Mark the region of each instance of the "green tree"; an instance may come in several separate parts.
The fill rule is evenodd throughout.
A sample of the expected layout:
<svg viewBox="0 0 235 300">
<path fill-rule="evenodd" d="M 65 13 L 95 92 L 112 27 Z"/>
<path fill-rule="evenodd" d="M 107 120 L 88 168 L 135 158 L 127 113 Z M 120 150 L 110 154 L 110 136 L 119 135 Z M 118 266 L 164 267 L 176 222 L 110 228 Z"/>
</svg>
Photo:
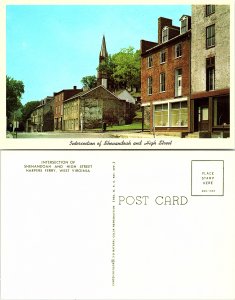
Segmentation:
<svg viewBox="0 0 235 300">
<path fill-rule="evenodd" d="M 20 108 L 22 107 L 21 100 L 22 95 L 24 92 L 24 85 L 22 81 L 18 80 L 16 80 L 8 76 L 6 76 L 6 113 L 8 120 L 12 115 L 12 114 Z"/>
<path fill-rule="evenodd" d="M 114 89 L 125 88 L 131 88 L 136 87 L 138 90 L 140 87 L 140 50 L 136 50 L 131 46 L 128 48 L 121 49 L 121 51 L 112 55 L 109 55 L 108 59 L 102 62 L 98 68 L 99 71 L 106 71 L 109 79 L 114 88 Z"/>
<path fill-rule="evenodd" d="M 30 117 L 31 112 L 40 104 L 40 101 L 30 101 L 26 103 L 22 108 L 22 115 L 21 122 L 25 125 L 26 120 Z"/>
<path fill-rule="evenodd" d="M 94 75 L 90 76 L 86 76 L 82 78 L 81 82 L 83 85 L 83 87 L 90 89 L 94 88 L 96 85 L 96 76 Z"/>
</svg>

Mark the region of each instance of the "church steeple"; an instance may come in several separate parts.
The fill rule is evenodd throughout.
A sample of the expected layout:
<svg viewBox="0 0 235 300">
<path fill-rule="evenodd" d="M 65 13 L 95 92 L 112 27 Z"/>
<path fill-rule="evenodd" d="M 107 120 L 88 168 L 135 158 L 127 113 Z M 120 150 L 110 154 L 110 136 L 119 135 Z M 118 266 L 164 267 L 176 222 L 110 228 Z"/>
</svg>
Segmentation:
<svg viewBox="0 0 235 300">
<path fill-rule="evenodd" d="M 104 59 L 108 57 L 108 53 L 106 48 L 106 44 L 105 37 L 103 34 L 101 49 L 99 59 L 100 62 Z"/>
<path fill-rule="evenodd" d="M 102 85 L 106 88 L 108 87 L 107 80 L 107 74 L 106 70 L 102 70 L 98 69 L 97 80 L 97 85 Z M 108 54 L 106 46 L 105 36 L 103 35 L 102 41 L 101 48 L 99 56 L 99 68 L 101 63 L 106 59 L 108 58 Z"/>
</svg>

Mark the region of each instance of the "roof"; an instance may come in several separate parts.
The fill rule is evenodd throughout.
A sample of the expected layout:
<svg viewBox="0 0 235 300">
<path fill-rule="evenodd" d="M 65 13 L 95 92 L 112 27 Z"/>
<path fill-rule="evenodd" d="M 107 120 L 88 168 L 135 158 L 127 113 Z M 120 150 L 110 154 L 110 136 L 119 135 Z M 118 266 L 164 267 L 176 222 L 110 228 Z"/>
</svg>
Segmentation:
<svg viewBox="0 0 235 300">
<path fill-rule="evenodd" d="M 87 91 L 83 91 L 65 100 L 64 103 L 65 103 L 74 99 L 79 98 L 83 98 L 83 97 L 93 93 L 95 91 L 99 89 L 103 89 L 104 91 L 108 93 L 113 97 L 114 97 L 118 100 L 122 100 L 116 96 L 116 95 L 111 92 L 102 85 L 100 85 Z"/>
<path fill-rule="evenodd" d="M 122 90 L 120 91 L 116 93 L 115 93 L 119 99 L 124 100 L 129 103 L 131 103 L 135 104 L 136 100 L 127 90 Z"/>
<path fill-rule="evenodd" d="M 157 50 L 163 47 L 165 47 L 169 44 L 174 41 L 178 41 L 177 40 L 188 36 L 188 34 L 191 34 L 191 29 L 182 34 L 180 34 L 174 37 L 163 43 L 159 44 L 157 44 L 157 45 L 153 47 L 148 49 L 143 53 L 140 55 L 144 55 L 152 51 Z"/>
<path fill-rule="evenodd" d="M 71 89 L 64 89 L 58 92 L 54 92 L 54 96 L 60 94 L 64 92 L 71 91 L 72 91 L 75 90 L 73 91 L 80 90 L 82 89 L 79 89 L 75 88 L 77 89 L 73 88 Z"/>
<path fill-rule="evenodd" d="M 182 15 L 180 19 L 178 20 L 180 21 L 185 18 L 191 18 L 191 16 L 187 15 Z"/>
</svg>

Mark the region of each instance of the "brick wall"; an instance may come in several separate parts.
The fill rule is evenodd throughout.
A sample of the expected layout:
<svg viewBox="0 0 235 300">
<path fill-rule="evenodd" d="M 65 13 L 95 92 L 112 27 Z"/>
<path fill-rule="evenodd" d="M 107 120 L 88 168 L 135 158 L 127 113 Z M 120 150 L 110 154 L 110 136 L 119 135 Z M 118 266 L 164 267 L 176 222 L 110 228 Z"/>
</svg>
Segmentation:
<svg viewBox="0 0 235 300">
<path fill-rule="evenodd" d="M 141 93 L 142 103 L 153 101 L 166 99 L 175 98 L 175 69 L 180 68 L 182 69 L 182 96 L 188 96 L 190 92 L 190 40 L 186 37 L 182 40 L 178 39 L 173 43 L 168 44 L 165 48 L 163 44 L 162 47 L 158 47 L 156 51 L 152 53 L 153 59 L 153 67 L 148 68 L 147 63 L 147 55 L 143 56 L 141 62 Z M 164 72 L 166 77 L 166 92 L 160 92 L 160 73 Z M 182 47 L 182 56 L 178 58 L 175 58 L 175 45 L 181 41 Z M 148 95 L 148 87 L 147 80 L 150 75 L 153 79 L 153 88 L 152 95 Z M 162 50 L 166 50 L 166 62 L 160 65 L 160 53 Z"/>
</svg>

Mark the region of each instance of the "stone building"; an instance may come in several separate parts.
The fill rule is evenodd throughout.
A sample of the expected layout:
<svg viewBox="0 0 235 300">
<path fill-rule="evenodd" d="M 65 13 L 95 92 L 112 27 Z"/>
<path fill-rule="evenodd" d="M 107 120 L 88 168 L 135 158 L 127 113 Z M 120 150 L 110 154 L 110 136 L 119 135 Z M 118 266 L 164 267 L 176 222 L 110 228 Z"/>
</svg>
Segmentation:
<svg viewBox="0 0 235 300">
<path fill-rule="evenodd" d="M 74 85 L 73 89 L 65 89 L 58 92 L 54 93 L 54 130 L 62 130 L 63 128 L 63 102 L 67 99 L 78 93 L 82 91 L 82 89 L 77 89 L 76 85 L 75 87 Z"/>
<path fill-rule="evenodd" d="M 150 124 L 150 128 L 157 131 L 169 131 L 188 132 L 190 125 L 189 112 L 190 114 L 190 54 L 191 32 L 191 17 L 187 15 L 183 15 L 180 19 L 180 27 L 172 25 L 172 20 L 161 17 L 158 20 L 158 42 L 152 42 L 141 39 L 141 104 L 144 111 L 144 120 L 146 124 Z"/>
<path fill-rule="evenodd" d="M 115 92 L 115 95 L 120 99 L 125 101 L 125 124 L 131 124 L 135 116 L 136 110 L 136 104 L 137 100 L 125 89 L 123 90 L 122 90 Z"/>
<path fill-rule="evenodd" d="M 230 102 L 229 98 L 230 92 L 230 9 L 229 5 L 192 5 L 192 46 L 191 59 L 191 83 L 192 87 L 191 94 L 191 116 L 192 120 L 191 125 L 191 131 L 196 132 L 206 132 L 210 134 L 218 132 L 219 133 L 224 132 L 229 133 L 230 121 Z"/>
<path fill-rule="evenodd" d="M 102 123 L 111 124 L 125 124 L 126 101 L 120 99 L 112 93 L 105 88 L 105 87 L 101 85 L 97 87 L 90 90 L 81 92 L 68 99 L 64 100 L 64 106 L 63 119 L 64 124 L 63 126 L 64 130 L 69 130 L 74 131 L 84 129 L 98 128 L 102 128 Z"/>
<path fill-rule="evenodd" d="M 29 132 L 53 131 L 53 123 L 54 115 L 53 111 L 54 105 L 54 97 L 49 96 L 42 100 L 41 99 L 41 103 L 31 112 L 30 118 L 27 119 L 26 124 L 26 131 Z"/>
</svg>

